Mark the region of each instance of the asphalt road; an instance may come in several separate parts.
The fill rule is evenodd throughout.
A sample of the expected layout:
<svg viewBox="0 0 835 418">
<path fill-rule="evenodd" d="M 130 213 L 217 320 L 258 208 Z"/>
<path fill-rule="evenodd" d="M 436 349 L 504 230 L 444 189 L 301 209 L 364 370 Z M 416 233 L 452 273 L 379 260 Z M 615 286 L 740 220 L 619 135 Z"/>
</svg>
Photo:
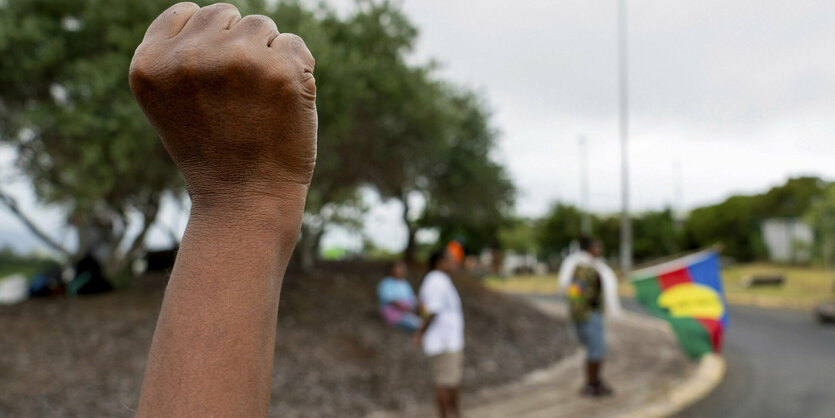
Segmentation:
<svg viewBox="0 0 835 418">
<path fill-rule="evenodd" d="M 724 351 L 727 367 L 725 379 L 710 395 L 679 415 L 685 417 L 835 417 L 835 326 L 817 324 L 811 314 L 754 308 L 730 307 L 730 325 L 725 337 Z"/>
<path fill-rule="evenodd" d="M 835 324 L 822 325 L 815 320 L 811 313 L 743 307 L 730 307 L 730 324 L 725 336 L 723 351 L 727 366 L 725 378 L 711 394 L 678 415 L 683 418 L 720 417 L 782 417 L 835 417 Z M 634 300 L 624 300 L 624 307 L 630 311 L 646 313 Z M 552 299 L 556 296 L 525 296 L 535 298 Z"/>
</svg>

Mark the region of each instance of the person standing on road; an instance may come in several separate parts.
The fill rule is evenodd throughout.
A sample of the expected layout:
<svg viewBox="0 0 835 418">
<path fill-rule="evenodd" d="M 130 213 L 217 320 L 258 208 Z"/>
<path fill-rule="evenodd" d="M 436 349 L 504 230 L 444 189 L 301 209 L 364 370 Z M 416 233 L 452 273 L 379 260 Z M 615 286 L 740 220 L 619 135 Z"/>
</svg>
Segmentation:
<svg viewBox="0 0 835 418">
<path fill-rule="evenodd" d="M 444 248 L 433 253 L 429 261 L 430 271 L 425 277 L 419 291 L 419 298 L 425 319 L 424 324 L 415 336 L 415 343 L 421 346 L 430 360 L 440 417 L 445 418 L 449 416 L 460 417 L 458 402 L 458 390 L 463 376 L 464 348 L 464 321 L 460 297 L 451 279 L 459 264 L 448 250 Z"/>
<path fill-rule="evenodd" d="M 622 311 L 617 293 L 617 278 L 602 258 L 602 248 L 598 241 L 584 236 L 581 240 L 581 251 L 571 255 L 564 260 L 561 266 L 558 278 L 560 291 L 567 290 L 567 294 L 570 311 L 580 341 L 586 350 L 586 383 L 581 391 L 581 395 L 596 397 L 612 395 L 613 391 L 602 379 L 601 372 L 606 349 L 603 315 L 604 311 L 613 316 L 619 316 Z"/>
</svg>

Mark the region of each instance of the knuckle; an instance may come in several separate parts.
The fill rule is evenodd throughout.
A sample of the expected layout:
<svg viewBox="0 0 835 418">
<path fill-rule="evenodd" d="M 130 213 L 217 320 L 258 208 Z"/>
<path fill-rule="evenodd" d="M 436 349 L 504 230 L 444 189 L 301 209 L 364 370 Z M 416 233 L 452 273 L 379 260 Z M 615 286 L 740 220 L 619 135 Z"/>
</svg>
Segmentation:
<svg viewBox="0 0 835 418">
<path fill-rule="evenodd" d="M 139 45 L 131 61 L 129 69 L 129 80 L 132 85 L 145 85 L 153 81 L 155 70 L 153 64 L 155 58 L 148 56 L 147 48 L 142 44 Z"/>
<path fill-rule="evenodd" d="M 199 9 L 200 7 L 196 3 L 192 2 L 178 2 L 170 7 L 169 10 L 177 11 L 187 9 Z"/>
<path fill-rule="evenodd" d="M 262 25 L 275 26 L 274 21 L 270 18 L 264 15 L 256 14 L 252 14 L 254 15 L 249 15 L 243 18 L 242 21 L 246 21 L 248 24 L 257 25 Z"/>
<path fill-rule="evenodd" d="M 237 7 L 231 4 L 227 3 L 214 3 L 216 4 L 209 5 L 202 8 L 201 10 L 204 10 L 208 12 L 238 12 Z"/>
<path fill-rule="evenodd" d="M 147 67 L 142 64 L 141 61 L 135 60 L 131 64 L 129 70 L 129 83 L 132 88 L 140 87 L 148 84 L 153 78 L 150 74 Z"/>
<path fill-rule="evenodd" d="M 195 12 L 191 19 L 195 21 L 198 25 L 200 27 L 204 29 L 208 29 L 212 27 L 211 22 L 226 17 L 235 16 L 239 16 L 240 14 L 237 8 L 231 4 L 223 3 L 217 3 L 201 8 Z"/>
<path fill-rule="evenodd" d="M 284 39 L 282 41 L 284 46 L 288 51 L 296 56 L 304 67 L 306 72 L 312 72 L 315 65 L 315 60 L 304 41 L 300 36 L 290 33 L 288 33 L 279 35 Z"/>
<path fill-rule="evenodd" d="M 167 10 L 160 14 L 158 18 L 169 18 L 174 16 L 174 15 L 191 12 L 194 13 L 200 9 L 200 6 L 192 2 L 180 2 L 170 6 Z"/>
<path fill-rule="evenodd" d="M 299 36 L 295 34 L 290 33 L 286 33 L 281 35 L 285 38 L 285 42 L 287 45 L 287 47 L 294 51 L 305 50 L 307 49 L 306 45 L 303 39 Z"/>
</svg>

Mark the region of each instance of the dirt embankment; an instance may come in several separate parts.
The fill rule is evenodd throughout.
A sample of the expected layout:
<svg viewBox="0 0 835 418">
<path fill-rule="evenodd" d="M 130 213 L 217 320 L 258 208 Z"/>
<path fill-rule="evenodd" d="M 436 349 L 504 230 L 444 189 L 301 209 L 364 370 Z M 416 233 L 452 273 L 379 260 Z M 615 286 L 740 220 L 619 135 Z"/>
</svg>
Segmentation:
<svg viewBox="0 0 835 418">
<path fill-rule="evenodd" d="M 272 416 L 360 416 L 377 409 L 400 409 L 432 399 L 428 364 L 419 349 L 412 344 L 412 336 L 383 327 L 377 314 L 375 287 L 385 267 L 371 263 L 330 263 L 311 276 L 288 273 L 281 298 L 271 411 Z M 55 298 L 29 301 L 14 307 L 0 307 L 0 416 L 130 416 L 136 403 L 148 349 L 161 300 L 164 277 L 149 277 L 133 290 L 79 299 Z M 572 350 L 563 325 L 518 301 L 486 290 L 477 283 L 463 278 L 456 281 L 464 303 L 467 342 L 464 392 L 506 383 L 553 362 Z M 416 288 L 420 278 L 416 274 L 412 281 Z"/>
</svg>

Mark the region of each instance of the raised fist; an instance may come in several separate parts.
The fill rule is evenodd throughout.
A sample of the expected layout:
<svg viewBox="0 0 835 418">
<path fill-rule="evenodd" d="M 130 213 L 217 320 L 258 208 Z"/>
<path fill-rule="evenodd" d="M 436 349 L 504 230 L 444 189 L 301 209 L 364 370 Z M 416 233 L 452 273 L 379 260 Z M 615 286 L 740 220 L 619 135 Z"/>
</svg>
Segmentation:
<svg viewBox="0 0 835 418">
<path fill-rule="evenodd" d="M 301 38 L 291 34 L 280 34 L 274 22 L 266 16 L 253 15 L 242 18 L 234 6 L 222 3 L 201 8 L 193 3 L 178 3 L 165 11 L 150 25 L 142 42 L 136 50 L 130 66 L 130 86 L 141 108 L 161 138 L 170 155 L 183 172 L 187 189 L 192 199 L 233 201 L 262 195 L 282 197 L 290 190 L 301 191 L 302 202 L 313 172 L 316 156 L 317 117 L 315 99 L 314 60 Z"/>
</svg>

